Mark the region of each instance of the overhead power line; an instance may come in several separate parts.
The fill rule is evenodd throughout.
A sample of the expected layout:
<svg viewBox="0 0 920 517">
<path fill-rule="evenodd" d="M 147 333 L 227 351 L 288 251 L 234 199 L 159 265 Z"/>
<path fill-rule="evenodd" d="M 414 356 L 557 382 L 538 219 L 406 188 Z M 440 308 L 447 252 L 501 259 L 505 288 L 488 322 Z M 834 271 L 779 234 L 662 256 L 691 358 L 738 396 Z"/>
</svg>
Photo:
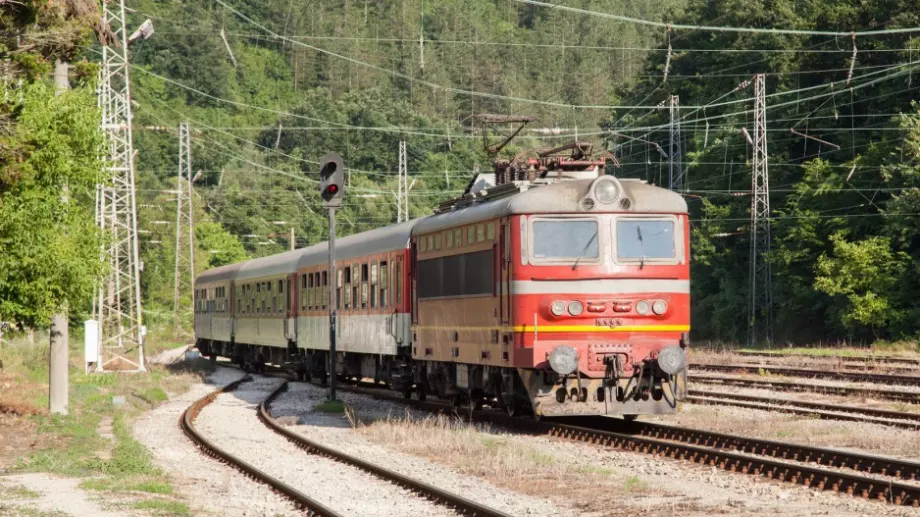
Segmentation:
<svg viewBox="0 0 920 517">
<path fill-rule="evenodd" d="M 613 20 L 674 30 L 681 29 L 704 31 L 796 35 L 847 37 L 862 37 L 882 35 L 915 33 L 920 32 L 920 27 L 914 27 L 860 31 L 850 31 L 846 32 L 772 28 L 760 28 L 679 24 L 649 20 L 565 6 L 558 6 L 537 0 L 514 0 L 521 3 L 546 7 L 554 7 L 555 9 Z"/>
</svg>

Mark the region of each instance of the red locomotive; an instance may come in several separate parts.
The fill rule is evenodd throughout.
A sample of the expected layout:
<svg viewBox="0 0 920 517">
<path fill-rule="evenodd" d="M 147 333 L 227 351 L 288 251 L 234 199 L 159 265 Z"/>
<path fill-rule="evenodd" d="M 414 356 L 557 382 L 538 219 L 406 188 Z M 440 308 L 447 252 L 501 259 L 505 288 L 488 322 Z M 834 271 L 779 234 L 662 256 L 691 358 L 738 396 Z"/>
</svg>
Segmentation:
<svg viewBox="0 0 920 517">
<path fill-rule="evenodd" d="M 336 373 L 342 377 L 376 379 L 403 393 L 503 407 L 510 413 L 532 413 L 538 416 L 598 414 L 634 415 L 675 412 L 686 390 L 686 351 L 689 328 L 689 226 L 686 203 L 679 194 L 635 180 L 620 179 L 603 174 L 606 160 L 592 158 L 589 144 L 575 144 L 496 164 L 495 181 L 473 181 L 464 197 L 445 203 L 431 216 L 347 237 L 336 242 L 337 270 L 335 275 L 338 315 Z M 207 271 L 196 280 L 195 328 L 198 346 L 204 355 L 231 357 L 242 365 L 285 364 L 306 377 L 325 378 L 329 368 L 327 243 Z"/>
</svg>

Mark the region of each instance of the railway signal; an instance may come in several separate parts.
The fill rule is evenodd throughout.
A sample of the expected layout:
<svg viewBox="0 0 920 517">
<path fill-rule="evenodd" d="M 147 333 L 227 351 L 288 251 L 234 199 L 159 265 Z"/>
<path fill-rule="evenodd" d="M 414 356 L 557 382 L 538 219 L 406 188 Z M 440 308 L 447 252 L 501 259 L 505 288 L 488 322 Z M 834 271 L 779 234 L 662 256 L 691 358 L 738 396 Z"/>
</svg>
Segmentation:
<svg viewBox="0 0 920 517">
<path fill-rule="evenodd" d="M 324 207 L 328 209 L 329 233 L 329 246 L 328 250 L 329 270 L 329 322 L 330 326 L 329 339 L 329 361 L 328 365 L 329 385 L 329 400 L 336 400 L 336 307 L 335 298 L 336 294 L 335 245 L 335 209 L 341 207 L 345 189 L 344 178 L 344 165 L 341 156 L 335 153 L 328 153 L 320 161 L 320 191 Z"/>
<path fill-rule="evenodd" d="M 328 153 L 322 159 L 320 163 L 320 190 L 323 203 L 325 208 L 337 208 L 341 206 L 345 191 L 344 172 L 343 160 L 337 153 Z"/>
</svg>

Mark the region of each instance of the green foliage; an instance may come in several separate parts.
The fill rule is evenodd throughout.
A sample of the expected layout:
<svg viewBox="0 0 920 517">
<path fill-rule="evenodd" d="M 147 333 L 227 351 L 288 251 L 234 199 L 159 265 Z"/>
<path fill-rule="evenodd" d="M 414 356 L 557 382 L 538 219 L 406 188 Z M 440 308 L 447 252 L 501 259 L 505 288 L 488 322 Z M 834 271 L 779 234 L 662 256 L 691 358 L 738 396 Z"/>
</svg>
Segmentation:
<svg viewBox="0 0 920 517">
<path fill-rule="evenodd" d="M 838 299 L 836 310 L 840 315 L 840 320 L 850 331 L 861 327 L 876 328 L 898 323 L 905 315 L 895 302 L 897 294 L 896 284 L 906 270 L 907 254 L 893 251 L 887 238 L 875 237 L 856 242 L 847 242 L 840 233 L 830 236 L 833 247 L 832 255 L 823 254 L 818 258 L 815 288 Z"/>
<path fill-rule="evenodd" d="M 98 113 L 93 92 L 83 88 L 56 97 L 50 85 L 40 82 L 26 87 L 17 110 L 15 131 L 7 137 L 0 136 L 0 147 L 7 150 L 0 159 L 0 250 L 0 320 L 19 322 L 31 326 L 48 324 L 52 314 L 64 306 L 84 308 L 90 299 L 95 279 L 101 272 L 98 258 L 100 239 L 94 223 L 92 208 L 95 183 L 102 169 L 101 154 L 102 138 L 98 130 Z"/>
<path fill-rule="evenodd" d="M 247 259 L 247 253 L 238 239 L 227 231 L 218 223 L 207 221 L 196 224 L 195 229 L 195 236 L 199 248 L 210 255 L 207 265 L 210 268 L 217 267 L 241 261 Z"/>
</svg>

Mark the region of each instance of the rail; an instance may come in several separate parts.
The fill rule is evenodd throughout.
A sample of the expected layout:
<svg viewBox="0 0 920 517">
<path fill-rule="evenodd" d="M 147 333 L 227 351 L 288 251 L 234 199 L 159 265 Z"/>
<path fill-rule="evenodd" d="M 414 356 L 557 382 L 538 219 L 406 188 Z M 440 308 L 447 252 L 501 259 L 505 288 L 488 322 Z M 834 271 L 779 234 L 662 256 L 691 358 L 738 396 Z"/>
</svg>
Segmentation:
<svg viewBox="0 0 920 517">
<path fill-rule="evenodd" d="M 481 517 L 511 517 L 506 513 L 488 507 L 458 495 L 347 454 L 341 451 L 324 446 L 302 435 L 289 430 L 282 426 L 271 416 L 269 409 L 271 404 L 287 387 L 288 383 L 284 382 L 260 404 L 258 411 L 259 418 L 273 431 L 283 436 L 297 446 L 310 453 L 317 454 L 357 468 L 412 491 L 440 504 L 448 506 L 460 514 Z"/>
<path fill-rule="evenodd" d="M 300 491 L 219 447 L 202 435 L 194 426 L 195 419 L 205 407 L 214 401 L 220 394 L 232 392 L 243 382 L 250 380 L 250 377 L 246 376 L 225 386 L 196 401 L 183 412 L 179 420 L 180 426 L 185 434 L 206 454 L 233 467 L 241 472 L 246 476 L 268 486 L 288 499 L 304 511 L 308 517 L 344 517 Z"/>
<path fill-rule="evenodd" d="M 870 382 L 894 385 L 920 385 L 920 377 L 845 371 L 821 370 L 814 370 L 764 365 L 746 365 L 730 364 L 726 365 L 706 364 L 694 364 L 690 366 L 695 370 L 700 370 L 735 373 L 739 372 L 756 373 L 762 372 L 771 374 L 798 377 L 828 378 L 861 382 Z"/>
</svg>

